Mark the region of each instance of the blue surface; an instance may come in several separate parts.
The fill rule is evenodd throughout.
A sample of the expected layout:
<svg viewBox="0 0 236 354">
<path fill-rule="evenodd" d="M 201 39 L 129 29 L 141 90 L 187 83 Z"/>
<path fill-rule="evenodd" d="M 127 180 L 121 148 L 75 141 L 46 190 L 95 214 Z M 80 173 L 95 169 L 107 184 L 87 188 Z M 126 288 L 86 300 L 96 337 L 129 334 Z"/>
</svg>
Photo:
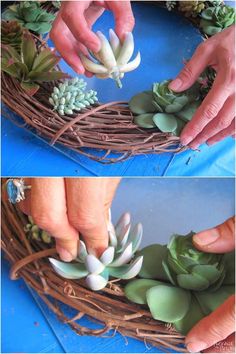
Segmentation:
<svg viewBox="0 0 236 354">
<path fill-rule="evenodd" d="M 122 212 L 129 210 L 134 223 L 141 221 L 144 227 L 144 234 L 142 246 L 154 243 L 165 243 L 174 232 L 185 234 L 191 230 L 198 231 L 220 224 L 235 213 L 234 197 L 235 193 L 234 179 L 230 178 L 199 178 L 183 179 L 179 178 L 163 179 L 145 179 L 136 178 L 132 179 L 124 179 L 119 188 L 112 207 L 113 220 L 116 221 Z M 2 352 L 24 352 L 33 353 L 37 352 L 96 353 L 135 353 L 148 352 L 153 353 L 162 352 L 155 348 L 149 349 L 141 342 L 128 338 L 128 345 L 123 337 L 117 334 L 114 338 L 79 337 L 66 325 L 59 322 L 54 315 L 42 302 L 34 292 L 28 290 L 22 281 L 10 281 L 8 277 L 8 267 L 4 262 L 2 281 Z M 80 324 L 95 326 L 86 319 Z M 72 316 L 71 311 L 65 308 L 65 312 L 68 316 Z M 33 322 L 38 322 L 40 326 L 35 326 Z"/>
<path fill-rule="evenodd" d="M 57 176 L 62 175 L 79 176 L 161 176 L 165 175 L 198 176 L 234 176 L 234 140 L 229 138 L 213 147 L 202 146 L 200 153 L 190 151 L 177 155 L 170 154 L 138 156 L 122 163 L 110 165 L 103 165 L 58 145 L 56 147 L 60 152 L 44 143 L 36 137 L 20 128 L 16 127 L 11 123 L 3 120 L 2 135 L 2 175 L 7 176 L 26 175 L 30 176 L 39 175 Z M 104 102 L 113 100 L 128 99 L 138 92 L 150 88 L 153 81 L 159 81 L 176 76 L 183 66 L 183 59 L 189 58 L 201 41 L 201 37 L 197 29 L 181 16 L 156 6 L 137 3 L 133 5 L 136 22 L 134 33 L 136 43 L 135 48 L 141 51 L 142 62 L 139 68 L 125 76 L 122 90 L 117 89 L 112 80 L 87 79 L 88 87 L 97 90 L 100 101 Z M 111 12 L 106 12 L 95 25 L 95 30 L 99 29 L 107 34 L 108 28 L 113 27 L 113 20 Z M 76 74 L 62 61 L 62 69 L 73 76 Z"/>
</svg>

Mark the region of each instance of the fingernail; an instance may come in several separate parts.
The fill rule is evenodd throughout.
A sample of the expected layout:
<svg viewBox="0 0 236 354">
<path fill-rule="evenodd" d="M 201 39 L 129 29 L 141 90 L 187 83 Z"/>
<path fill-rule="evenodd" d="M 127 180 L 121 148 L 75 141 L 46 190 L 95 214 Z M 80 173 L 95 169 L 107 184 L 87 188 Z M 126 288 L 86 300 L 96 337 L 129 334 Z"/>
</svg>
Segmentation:
<svg viewBox="0 0 236 354">
<path fill-rule="evenodd" d="M 193 241 L 199 245 L 203 246 L 208 245 L 216 241 L 219 237 L 220 236 L 218 231 L 216 229 L 212 229 L 212 230 L 201 233 L 198 234 L 193 236 Z"/>
<path fill-rule="evenodd" d="M 87 42 L 86 44 L 89 49 L 90 49 L 95 53 L 99 52 L 100 48 L 100 45 L 94 42 Z"/>
<path fill-rule="evenodd" d="M 61 259 L 66 262 L 71 262 L 74 258 L 70 252 L 63 248 L 58 246 L 57 248 L 57 252 L 58 252 Z"/>
<path fill-rule="evenodd" d="M 205 342 L 199 341 L 194 341 L 196 342 L 192 342 L 186 343 L 186 346 L 189 352 L 194 353 L 200 352 L 201 351 L 207 348 L 208 346 Z"/>
<path fill-rule="evenodd" d="M 174 91 L 177 90 L 179 90 L 181 88 L 182 84 L 182 80 L 178 78 L 174 80 L 169 84 L 169 88 Z"/>
</svg>

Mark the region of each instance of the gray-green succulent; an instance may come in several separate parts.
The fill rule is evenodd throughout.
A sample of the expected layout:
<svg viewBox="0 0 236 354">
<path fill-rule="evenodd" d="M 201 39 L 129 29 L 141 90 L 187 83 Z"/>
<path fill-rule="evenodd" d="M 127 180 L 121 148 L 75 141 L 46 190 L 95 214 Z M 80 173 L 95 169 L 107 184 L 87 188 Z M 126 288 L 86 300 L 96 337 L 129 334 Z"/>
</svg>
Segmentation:
<svg viewBox="0 0 236 354">
<path fill-rule="evenodd" d="M 42 9 L 39 2 L 35 1 L 21 1 L 17 4 L 14 4 L 8 7 L 4 12 L 2 16 L 4 20 L 15 20 L 25 28 L 36 33 L 41 34 L 45 34 L 51 30 L 52 23 L 55 19 L 55 15 L 46 11 Z"/>
<path fill-rule="evenodd" d="M 162 132 L 172 133 L 175 135 L 179 135 L 186 124 L 190 121 L 201 102 L 200 97 L 200 86 L 198 82 L 195 84 L 188 90 L 181 93 L 176 93 L 169 89 L 168 86 L 171 80 L 166 80 L 160 83 L 154 83 L 151 91 L 145 91 L 132 97 L 129 103 L 130 110 L 135 114 L 134 121 L 137 125 L 143 128 L 157 128 Z"/>
<path fill-rule="evenodd" d="M 179 332 L 186 334 L 198 321 L 212 312 L 231 295 L 234 294 L 235 288 L 235 265 L 234 252 L 226 254 L 214 254 L 204 253 L 196 249 L 192 242 L 193 232 L 185 236 L 174 235 L 171 239 L 168 245 L 151 245 L 138 252 L 136 256 L 143 256 L 143 264 L 139 276 L 142 279 L 136 279 L 128 283 L 125 288 L 126 297 L 131 301 L 140 304 L 147 304 L 154 319 L 172 323 Z"/>
<path fill-rule="evenodd" d="M 80 246 L 77 260 L 73 263 L 65 263 L 51 258 L 49 259 L 55 271 L 64 278 L 75 279 L 86 278 L 87 287 L 95 291 L 103 289 L 107 284 L 110 277 L 122 279 L 130 279 L 135 277 L 139 272 L 142 266 L 143 256 L 140 256 L 133 260 L 132 260 L 141 242 L 142 236 L 142 224 L 137 224 L 132 230 L 131 227 L 130 214 L 124 213 L 114 228 L 111 222 L 108 223 L 109 246 L 100 257 L 88 253 L 85 243 L 80 240 Z"/>
<path fill-rule="evenodd" d="M 93 90 L 85 91 L 86 86 L 86 82 L 82 79 L 76 77 L 70 80 L 66 80 L 58 85 L 54 87 L 53 91 L 49 99 L 50 104 L 53 105 L 54 109 L 61 115 L 69 114 L 73 114 L 75 111 L 79 111 L 94 104 L 98 101 L 97 92 Z"/>
<path fill-rule="evenodd" d="M 226 5 L 222 5 L 224 6 L 209 7 L 200 14 L 202 18 L 200 22 L 200 27 L 202 28 L 203 32 L 210 36 L 220 32 L 224 29 L 230 26 L 235 23 L 235 12 L 234 8 L 231 7 Z"/>
</svg>

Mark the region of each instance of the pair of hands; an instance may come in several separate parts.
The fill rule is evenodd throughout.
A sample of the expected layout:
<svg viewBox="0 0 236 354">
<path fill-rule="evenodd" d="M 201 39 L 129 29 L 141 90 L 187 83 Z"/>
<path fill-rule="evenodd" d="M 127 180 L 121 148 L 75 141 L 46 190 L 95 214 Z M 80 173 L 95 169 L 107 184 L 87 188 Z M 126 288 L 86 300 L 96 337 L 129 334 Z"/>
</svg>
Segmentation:
<svg viewBox="0 0 236 354">
<path fill-rule="evenodd" d="M 31 185 L 31 190 L 27 194 L 27 199 L 18 204 L 24 213 L 32 216 L 35 223 L 41 228 L 47 231 L 55 237 L 57 250 L 62 260 L 66 261 L 70 261 L 77 256 L 77 245 L 80 234 L 82 235 L 88 249 L 98 255 L 102 253 L 108 245 L 108 234 L 107 229 L 108 211 L 110 207 L 120 180 L 119 178 L 34 178 L 25 180 L 26 185 Z M 234 331 L 234 296 L 232 296 L 215 311 L 200 321 L 189 333 L 186 338 L 186 345 L 190 352 L 198 352 L 204 350 L 207 352 L 231 352 L 234 347 L 234 337 L 232 334 Z M 222 224 L 214 228 L 198 233 L 193 237 L 193 241 L 196 247 L 202 251 L 216 253 L 223 253 L 233 251 L 235 246 L 234 233 L 235 230 L 233 217 Z M 218 342 L 216 347 L 206 350 L 204 349 L 211 347 Z M 223 340 L 225 342 L 218 343 Z"/>
<path fill-rule="evenodd" d="M 171 82 L 169 87 L 174 91 L 180 92 L 190 88 L 207 66 L 212 66 L 218 73 L 212 88 L 192 119 L 186 126 L 182 133 L 180 138 L 182 145 L 186 145 L 195 150 L 203 143 L 211 145 L 229 136 L 235 137 L 235 46 L 234 48 L 235 25 L 217 34 L 203 42 L 197 49 L 192 58 L 186 65 L 176 79 Z M 105 9 L 112 11 L 115 19 L 115 31 L 122 41 L 127 32 L 132 32 L 135 22 L 130 3 L 130 1 L 64 1 L 52 28 L 50 36 L 54 43 L 56 48 L 68 64 L 79 74 L 84 74 L 89 77 L 93 75 L 86 71 L 83 66 L 78 55 L 79 50 L 87 55 L 89 49 L 97 53 L 100 48 L 100 43 L 97 37 L 91 28 L 95 21 L 101 16 Z"/>
</svg>

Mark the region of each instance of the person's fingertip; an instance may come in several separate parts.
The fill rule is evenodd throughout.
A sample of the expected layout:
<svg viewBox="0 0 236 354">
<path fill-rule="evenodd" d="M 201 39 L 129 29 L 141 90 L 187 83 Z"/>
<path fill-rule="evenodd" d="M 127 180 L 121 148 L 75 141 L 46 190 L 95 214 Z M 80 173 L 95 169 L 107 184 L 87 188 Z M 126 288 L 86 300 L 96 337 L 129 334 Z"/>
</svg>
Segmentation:
<svg viewBox="0 0 236 354">
<path fill-rule="evenodd" d="M 193 342 L 190 342 L 186 343 L 186 346 L 189 352 L 192 353 L 197 353 L 207 348 L 207 344 L 206 343 L 202 341 L 197 341 L 197 340 Z"/>
<path fill-rule="evenodd" d="M 183 81 L 179 78 L 178 78 L 174 79 L 174 80 L 170 82 L 169 87 L 168 85 L 169 89 L 170 89 L 174 91 L 181 91 L 183 85 Z"/>
<path fill-rule="evenodd" d="M 213 228 L 213 229 L 206 231 L 198 233 L 197 234 L 193 236 L 193 242 L 198 245 L 201 246 L 205 246 L 209 245 L 213 243 L 219 239 L 220 235 L 219 230 L 218 232 L 217 228 Z"/>
<path fill-rule="evenodd" d="M 70 262 L 76 257 L 73 257 L 73 256 L 69 251 L 62 247 L 57 245 L 56 248 L 59 255 L 62 261 L 69 262 Z"/>
</svg>

